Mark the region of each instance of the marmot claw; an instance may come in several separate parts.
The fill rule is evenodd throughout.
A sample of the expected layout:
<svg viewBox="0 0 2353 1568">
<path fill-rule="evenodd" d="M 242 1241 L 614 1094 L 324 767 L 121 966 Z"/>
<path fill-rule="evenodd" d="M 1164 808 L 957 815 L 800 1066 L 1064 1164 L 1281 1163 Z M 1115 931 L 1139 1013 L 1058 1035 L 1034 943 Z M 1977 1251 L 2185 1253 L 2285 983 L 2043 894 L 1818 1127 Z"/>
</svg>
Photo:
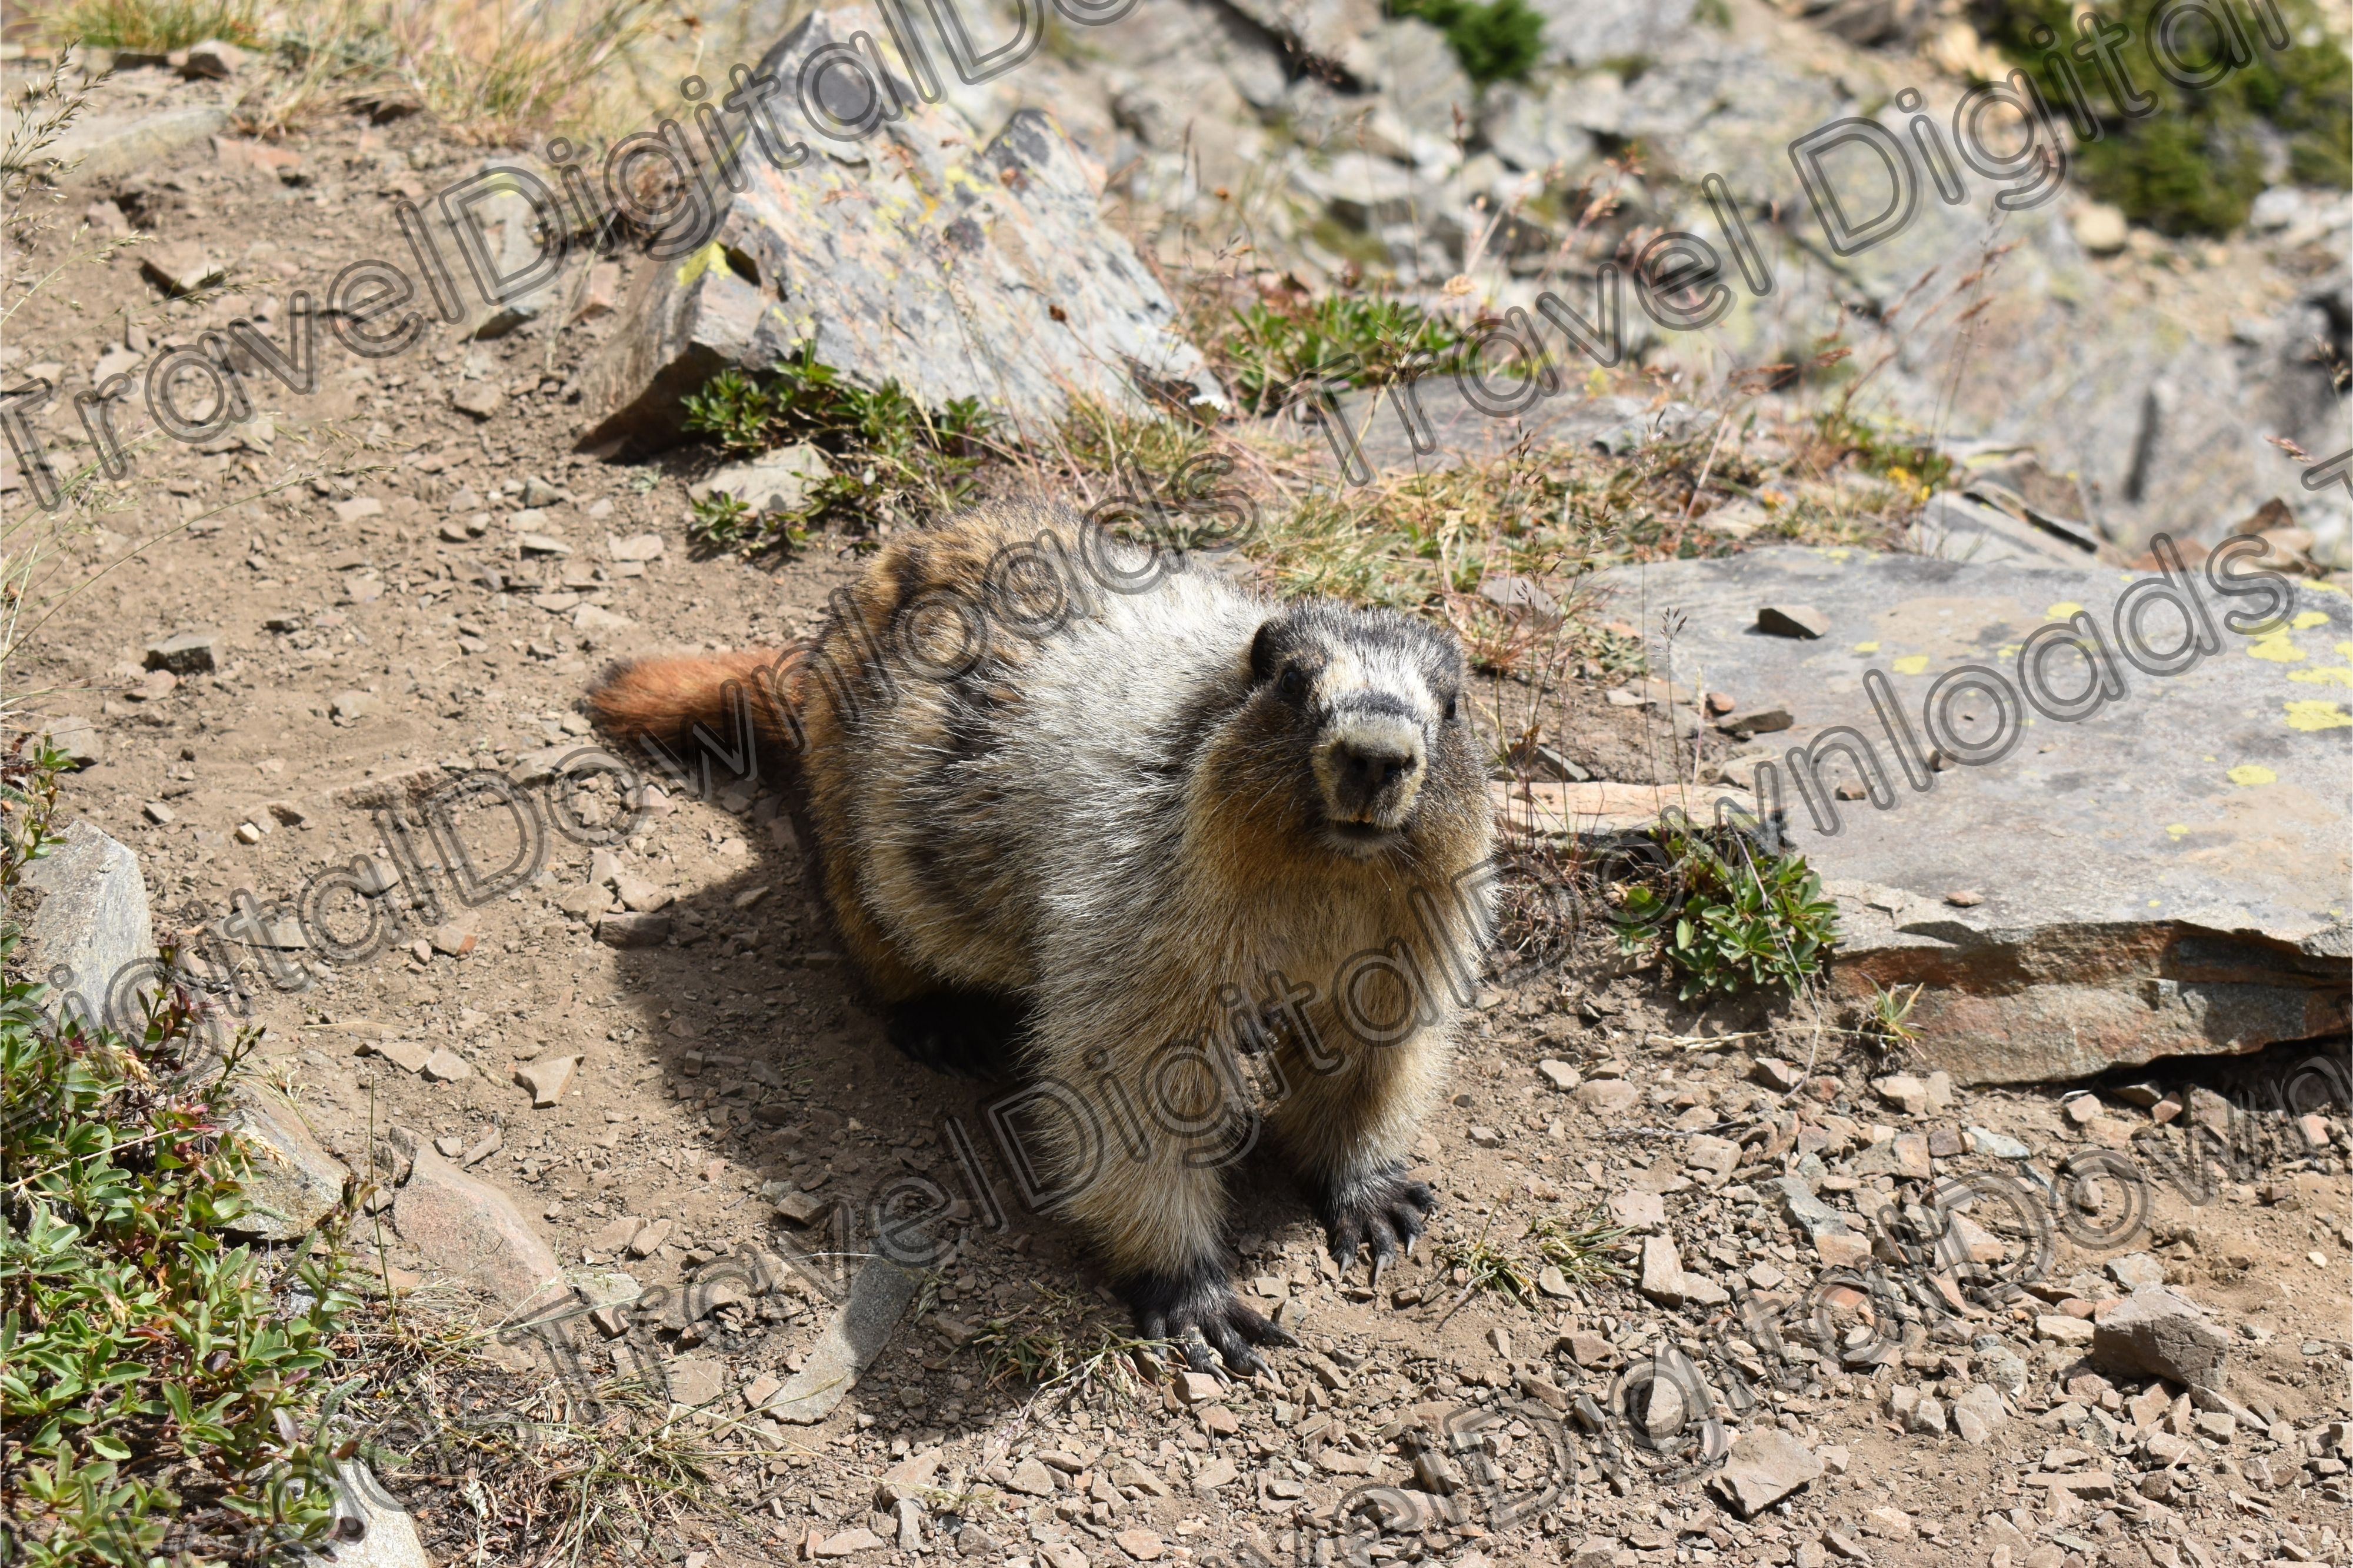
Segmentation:
<svg viewBox="0 0 2353 1568">
<path fill-rule="evenodd" d="M 1294 1346 L 1297 1342 L 1286 1331 L 1241 1303 L 1223 1269 L 1199 1268 L 1176 1277 L 1148 1273 L 1131 1282 L 1127 1293 L 1144 1338 L 1169 1342 L 1180 1348 L 1192 1370 L 1211 1374 L 1221 1370 L 1210 1352 L 1223 1359 L 1223 1370 L 1246 1377 L 1269 1370 L 1254 1345 Z"/>
<path fill-rule="evenodd" d="M 1409 1257 L 1437 1201 L 1431 1187 L 1406 1177 L 1401 1163 L 1393 1163 L 1328 1196 L 1321 1207 L 1332 1256 L 1344 1272 L 1352 1268 L 1359 1251 L 1369 1246 L 1372 1257 L 1371 1279 L 1376 1287 L 1386 1266 L 1394 1260 L 1400 1247 Z"/>
</svg>

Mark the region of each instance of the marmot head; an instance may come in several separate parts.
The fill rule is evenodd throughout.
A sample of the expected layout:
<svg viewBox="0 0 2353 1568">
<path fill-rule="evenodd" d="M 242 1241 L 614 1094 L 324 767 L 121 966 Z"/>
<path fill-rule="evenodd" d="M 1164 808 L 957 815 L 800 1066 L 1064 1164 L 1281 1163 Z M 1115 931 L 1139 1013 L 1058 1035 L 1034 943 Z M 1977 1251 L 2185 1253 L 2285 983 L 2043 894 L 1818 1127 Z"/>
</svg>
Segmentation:
<svg viewBox="0 0 2353 1568">
<path fill-rule="evenodd" d="M 1321 600 L 1286 607 L 1260 626 L 1250 649 L 1250 692 L 1237 718 L 1234 757 L 1247 777 L 1238 782 L 1252 799 L 1287 817 L 1284 826 L 1351 858 L 1368 858 L 1461 832 L 1467 821 L 1483 821 L 1484 794 L 1473 736 L 1461 700 L 1465 662 L 1452 636 L 1394 611 L 1357 611 Z"/>
</svg>

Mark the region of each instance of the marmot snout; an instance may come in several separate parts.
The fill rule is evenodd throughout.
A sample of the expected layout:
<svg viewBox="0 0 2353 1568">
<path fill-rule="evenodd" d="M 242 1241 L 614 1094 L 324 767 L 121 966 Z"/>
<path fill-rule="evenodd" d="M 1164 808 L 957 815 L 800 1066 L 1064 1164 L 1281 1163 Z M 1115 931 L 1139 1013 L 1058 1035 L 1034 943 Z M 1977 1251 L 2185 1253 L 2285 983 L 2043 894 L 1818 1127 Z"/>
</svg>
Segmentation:
<svg viewBox="0 0 2353 1568">
<path fill-rule="evenodd" d="M 1250 666 L 1268 701 L 1309 738 L 1303 755 L 1316 788 L 1322 829 L 1334 847 L 1352 856 L 1369 855 L 1397 844 L 1409 828 L 1433 754 L 1447 748 L 1457 715 L 1463 665 L 1452 640 L 1404 616 L 1348 611 L 1316 602 L 1264 622 L 1253 638 Z"/>
<path fill-rule="evenodd" d="M 763 727 L 797 750 L 803 809 L 828 912 L 905 1052 L 933 1066 L 966 1068 L 1002 1053 L 1035 1085 L 1056 1206 L 1098 1247 L 1149 1334 L 1179 1337 L 1205 1368 L 1211 1347 L 1237 1370 L 1260 1366 L 1255 1348 L 1283 1337 L 1234 1296 L 1225 1240 L 1227 1173 L 1263 1131 L 1300 1174 L 1343 1264 L 1369 1248 L 1374 1270 L 1419 1237 L 1435 1195 L 1404 1173 L 1403 1155 L 1441 1087 L 1452 1024 L 1468 1004 L 1489 921 L 1491 822 L 1478 747 L 1460 702 L 1464 664 L 1452 637 L 1403 615 L 1314 601 L 1282 605 L 1165 558 L 1112 574 L 1078 569 L 1106 557 L 1103 535 L 1065 507 L 1007 505 L 890 541 L 809 648 L 764 666 L 756 654 L 645 663 L 617 672 L 591 699 L 610 730 L 675 740 L 696 721 L 720 734 L 726 684 L 749 681 L 773 699 Z M 1238 1091 L 1249 1055 L 1261 1106 Z"/>
</svg>

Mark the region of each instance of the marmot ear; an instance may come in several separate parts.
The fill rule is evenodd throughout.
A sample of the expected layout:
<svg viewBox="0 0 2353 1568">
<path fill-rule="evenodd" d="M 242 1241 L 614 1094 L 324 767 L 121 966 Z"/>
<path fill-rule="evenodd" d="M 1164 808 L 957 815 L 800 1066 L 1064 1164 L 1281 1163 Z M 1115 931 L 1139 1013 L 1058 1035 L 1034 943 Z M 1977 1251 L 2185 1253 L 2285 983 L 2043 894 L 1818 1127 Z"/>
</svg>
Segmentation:
<svg viewBox="0 0 2353 1568">
<path fill-rule="evenodd" d="M 1263 622 L 1255 634 L 1250 654 L 1250 679 L 1253 684 L 1261 684 L 1271 679 L 1276 672 L 1282 651 L 1282 617 L 1276 616 Z"/>
</svg>

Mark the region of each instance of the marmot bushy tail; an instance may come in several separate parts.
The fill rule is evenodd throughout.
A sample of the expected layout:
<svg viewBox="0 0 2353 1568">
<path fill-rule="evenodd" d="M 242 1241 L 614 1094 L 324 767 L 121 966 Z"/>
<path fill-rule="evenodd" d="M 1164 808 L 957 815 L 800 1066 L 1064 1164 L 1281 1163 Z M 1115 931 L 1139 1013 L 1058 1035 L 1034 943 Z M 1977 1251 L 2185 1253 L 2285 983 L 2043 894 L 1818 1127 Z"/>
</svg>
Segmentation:
<svg viewBox="0 0 2353 1568">
<path fill-rule="evenodd" d="M 776 744 L 795 744 L 786 716 L 797 700 L 793 690 L 803 647 L 766 651 L 744 651 L 632 661 L 610 668 L 587 699 L 598 724 L 617 740 L 634 742 L 649 739 L 678 750 L 698 726 L 723 739 L 731 735 L 740 711 L 749 713 L 762 738 Z"/>
<path fill-rule="evenodd" d="M 1343 1265 L 1368 1247 L 1374 1270 L 1419 1237 L 1434 1194 L 1405 1173 L 1403 1155 L 1444 1079 L 1450 1029 L 1469 998 L 1489 921 L 1491 823 L 1477 743 L 1459 705 L 1464 665 L 1453 637 L 1404 615 L 1263 598 L 1208 574 L 1186 557 L 1113 540 L 1067 507 L 991 506 L 887 543 L 781 689 L 801 732 L 797 773 L 824 896 L 841 937 L 911 1054 L 942 1066 L 965 1066 L 1010 1040 L 1030 1095 L 1054 1204 L 1097 1246 L 1150 1335 L 1179 1338 L 1198 1364 L 1257 1369 L 1257 1347 L 1284 1337 L 1234 1296 L 1226 1242 L 1227 1174 L 1263 1133 L 1300 1173 Z M 596 710 L 637 733 L 678 735 L 691 712 L 716 713 L 719 685 L 777 657 L 748 653 L 718 661 L 635 666 L 597 694 Z"/>
</svg>

